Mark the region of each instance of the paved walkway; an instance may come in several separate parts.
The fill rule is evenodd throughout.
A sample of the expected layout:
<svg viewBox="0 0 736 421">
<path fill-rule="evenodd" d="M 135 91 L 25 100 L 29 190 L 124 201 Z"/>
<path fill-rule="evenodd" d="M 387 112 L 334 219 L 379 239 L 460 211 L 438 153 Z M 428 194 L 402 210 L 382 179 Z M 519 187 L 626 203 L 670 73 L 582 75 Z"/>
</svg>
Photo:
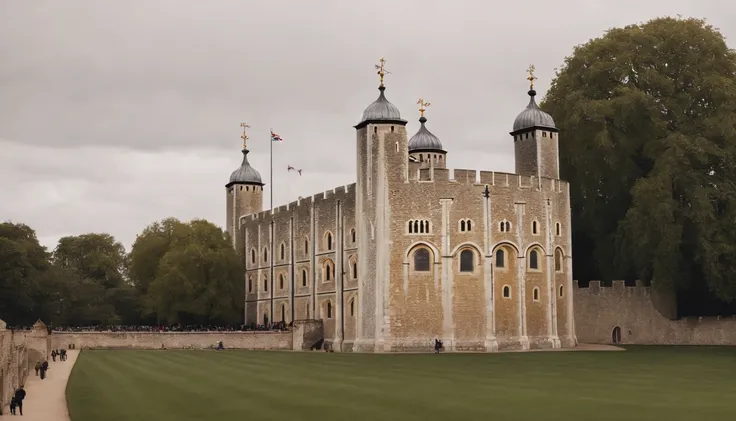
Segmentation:
<svg viewBox="0 0 736 421">
<path fill-rule="evenodd" d="M 0 420 L 5 421 L 13 420 L 18 421 L 69 421 L 65 392 L 67 383 L 71 370 L 77 359 L 78 351 L 74 350 L 67 350 L 67 360 L 63 362 L 55 362 L 49 361 L 50 366 L 45 379 L 41 381 L 40 377 L 36 377 L 33 368 L 29 372 L 29 376 L 24 386 L 27 394 L 23 402 L 24 416 L 0 415 Z"/>
</svg>

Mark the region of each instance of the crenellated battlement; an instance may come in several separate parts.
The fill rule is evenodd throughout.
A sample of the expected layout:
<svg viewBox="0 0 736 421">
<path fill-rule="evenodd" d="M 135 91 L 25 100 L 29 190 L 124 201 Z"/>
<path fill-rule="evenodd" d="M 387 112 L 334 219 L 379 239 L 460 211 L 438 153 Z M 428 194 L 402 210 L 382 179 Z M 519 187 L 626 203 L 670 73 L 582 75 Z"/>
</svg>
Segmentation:
<svg viewBox="0 0 736 421">
<path fill-rule="evenodd" d="M 450 182 L 465 185 L 488 185 L 492 187 L 524 189 L 533 189 L 558 193 L 566 192 L 568 183 L 563 180 L 532 176 L 525 176 L 509 173 L 490 171 L 467 169 L 423 168 L 419 170 L 418 178 L 410 182 L 428 183 L 437 182 Z"/>
<path fill-rule="evenodd" d="M 338 199 L 354 193 L 355 183 L 341 186 L 306 197 L 301 197 L 296 200 L 281 206 L 276 207 L 272 210 L 267 210 L 257 213 L 240 217 L 241 221 L 246 219 L 253 220 L 260 220 L 265 221 L 298 208 L 305 206 L 311 206 L 317 203 Z"/>
</svg>

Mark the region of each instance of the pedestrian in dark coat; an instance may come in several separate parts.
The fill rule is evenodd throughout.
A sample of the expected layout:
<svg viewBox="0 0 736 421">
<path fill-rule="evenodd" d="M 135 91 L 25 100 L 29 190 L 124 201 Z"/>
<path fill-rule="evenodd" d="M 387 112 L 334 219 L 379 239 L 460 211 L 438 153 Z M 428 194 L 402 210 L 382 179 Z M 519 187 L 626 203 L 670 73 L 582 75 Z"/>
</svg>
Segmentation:
<svg viewBox="0 0 736 421">
<path fill-rule="evenodd" d="M 45 379 L 46 375 L 46 370 L 47 372 L 48 368 L 49 365 L 47 361 L 45 361 L 41 364 L 40 371 L 40 375 L 41 379 Z"/>
<path fill-rule="evenodd" d="M 14 395 L 14 398 L 20 415 L 23 415 L 23 401 L 26 396 L 26 393 L 23 387 L 23 385 L 22 385 L 15 391 Z"/>
</svg>

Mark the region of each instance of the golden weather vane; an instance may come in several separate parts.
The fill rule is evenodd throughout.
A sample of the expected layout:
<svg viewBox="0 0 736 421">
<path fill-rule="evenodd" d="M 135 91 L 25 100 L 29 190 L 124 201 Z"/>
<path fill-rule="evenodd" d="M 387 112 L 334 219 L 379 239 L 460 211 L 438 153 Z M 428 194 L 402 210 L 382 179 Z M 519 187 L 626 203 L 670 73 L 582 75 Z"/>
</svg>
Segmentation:
<svg viewBox="0 0 736 421">
<path fill-rule="evenodd" d="M 380 79 L 380 87 L 384 87 L 384 78 L 385 74 L 390 74 L 392 73 L 386 70 L 385 69 L 385 64 L 386 60 L 382 57 L 379 61 L 381 65 L 375 65 L 375 69 L 378 69 L 377 74 L 379 75 Z"/>
<path fill-rule="evenodd" d="M 241 137 L 243 140 L 243 149 L 246 149 L 246 144 L 248 137 L 245 130 L 251 127 L 246 123 L 244 122 L 239 125 L 243 128 L 243 133 Z"/>
<path fill-rule="evenodd" d="M 528 69 L 528 72 L 529 76 L 527 77 L 527 81 L 528 79 L 530 83 L 530 90 L 534 89 L 533 88 L 534 80 L 538 79 L 534 75 L 535 70 L 535 66 L 532 64 L 531 64 Z"/>
<path fill-rule="evenodd" d="M 417 102 L 418 105 L 420 105 L 419 112 L 420 110 L 421 117 L 424 117 L 424 112 L 426 111 L 426 107 L 428 107 L 432 104 L 428 102 L 425 102 L 423 98 L 419 98 Z"/>
</svg>

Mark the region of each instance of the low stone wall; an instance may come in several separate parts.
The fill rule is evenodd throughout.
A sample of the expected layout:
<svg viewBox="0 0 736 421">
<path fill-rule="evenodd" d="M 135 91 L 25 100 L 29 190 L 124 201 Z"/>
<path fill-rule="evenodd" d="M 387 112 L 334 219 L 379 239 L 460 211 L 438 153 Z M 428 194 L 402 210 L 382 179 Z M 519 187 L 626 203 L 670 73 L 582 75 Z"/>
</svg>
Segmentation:
<svg viewBox="0 0 736 421">
<path fill-rule="evenodd" d="M 52 349 L 68 348 L 71 343 L 78 349 L 112 348 L 149 349 L 159 349 L 163 348 L 172 349 L 200 349 L 209 348 L 216 345 L 218 341 L 222 341 L 225 348 L 231 349 L 276 350 L 292 350 L 292 332 L 262 332 L 257 332 L 68 332 L 54 332 L 50 335 Z"/>
<path fill-rule="evenodd" d="M 574 285 L 574 310 L 576 335 L 580 343 L 613 343 L 615 338 L 620 344 L 685 345 L 736 345 L 736 317 L 688 318 L 677 320 L 671 320 L 663 315 L 657 308 L 662 308 L 664 313 L 669 313 L 668 299 L 653 294 L 652 290 L 639 283 L 633 287 L 625 286 L 624 281 L 613 281 L 613 287 L 602 287 L 598 281 L 591 281 L 589 287 L 584 288 Z M 659 304 L 656 308 L 653 301 Z"/>
<path fill-rule="evenodd" d="M 16 339 L 13 332 L 5 329 L 5 323 L 0 320 L 0 414 L 9 414 L 9 404 L 15 390 L 21 385 L 25 384 L 29 369 L 29 362 L 27 349 L 25 345 L 16 343 Z"/>
</svg>

